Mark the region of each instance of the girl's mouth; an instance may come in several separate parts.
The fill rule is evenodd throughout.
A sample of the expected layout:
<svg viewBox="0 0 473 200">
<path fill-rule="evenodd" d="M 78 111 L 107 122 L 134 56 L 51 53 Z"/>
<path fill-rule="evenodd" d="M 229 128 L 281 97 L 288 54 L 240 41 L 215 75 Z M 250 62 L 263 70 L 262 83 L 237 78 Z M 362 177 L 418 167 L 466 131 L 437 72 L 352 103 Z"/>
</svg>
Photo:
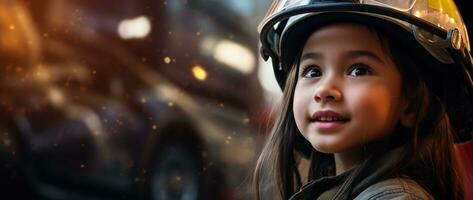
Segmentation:
<svg viewBox="0 0 473 200">
<path fill-rule="evenodd" d="M 336 129 L 340 127 L 350 120 L 348 117 L 343 116 L 340 114 L 334 111 L 328 110 L 324 110 L 326 111 L 320 111 L 316 112 L 312 115 L 310 119 L 311 123 L 315 123 L 315 126 L 319 129 L 327 131 L 330 130 Z"/>
<path fill-rule="evenodd" d="M 348 121 L 348 119 L 346 118 L 341 117 L 337 116 L 320 116 L 322 117 L 318 117 L 312 120 L 312 121 L 317 122 L 341 122 Z"/>
<path fill-rule="evenodd" d="M 315 125 L 318 129 L 326 131 L 333 130 L 338 128 L 344 125 L 347 121 L 315 121 Z"/>
<path fill-rule="evenodd" d="M 349 121 L 349 117 L 344 116 L 340 114 L 337 112 L 330 110 L 320 110 L 322 111 L 318 111 L 312 114 L 310 118 L 311 122 L 344 122 Z"/>
</svg>

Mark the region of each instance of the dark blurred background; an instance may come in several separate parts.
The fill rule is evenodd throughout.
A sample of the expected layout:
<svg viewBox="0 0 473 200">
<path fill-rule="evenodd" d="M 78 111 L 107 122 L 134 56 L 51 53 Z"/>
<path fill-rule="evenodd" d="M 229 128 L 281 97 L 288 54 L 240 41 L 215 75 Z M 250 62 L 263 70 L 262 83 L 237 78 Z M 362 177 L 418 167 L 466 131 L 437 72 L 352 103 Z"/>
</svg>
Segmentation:
<svg viewBox="0 0 473 200">
<path fill-rule="evenodd" d="M 0 0 L 0 107 L 1 111 L 0 136 L 0 181 L 1 199 L 248 199 L 248 180 L 261 144 L 259 133 L 264 127 L 266 105 L 258 75 L 258 42 L 256 26 L 269 2 L 248 0 L 172 0 L 168 1 L 126 0 L 103 1 L 81 0 Z"/>
<path fill-rule="evenodd" d="M 251 194 L 248 187 L 249 179 L 270 121 L 271 106 L 277 105 L 281 94 L 272 74 L 272 68 L 259 57 L 257 25 L 271 2 L 267 0 L 156 0 L 98 0 L 0 0 L 0 199 L 180 199 L 184 200 L 205 199 L 249 199 Z M 464 14 L 469 11 L 465 1 L 456 1 Z M 470 28 L 473 19 L 463 18 Z"/>
</svg>

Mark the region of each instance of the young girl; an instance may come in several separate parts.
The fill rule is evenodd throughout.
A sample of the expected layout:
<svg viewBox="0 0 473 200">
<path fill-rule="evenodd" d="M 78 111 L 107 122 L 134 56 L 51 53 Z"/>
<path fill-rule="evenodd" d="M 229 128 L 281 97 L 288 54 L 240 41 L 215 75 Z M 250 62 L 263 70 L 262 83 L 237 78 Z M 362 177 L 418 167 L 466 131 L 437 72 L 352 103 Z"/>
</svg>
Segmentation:
<svg viewBox="0 0 473 200">
<path fill-rule="evenodd" d="M 404 1 L 381 0 L 353 1 L 275 0 L 259 28 L 262 45 L 262 54 L 265 59 L 271 57 L 276 78 L 283 91 L 281 112 L 256 167 L 254 181 L 258 199 L 277 196 L 284 199 L 463 199 L 462 171 L 455 157 L 454 143 L 470 140 L 473 128 L 473 69 L 468 38 L 465 27 L 453 1 L 430 0 Z M 302 159 L 308 159 L 310 163 L 308 174 L 301 174 L 298 165 Z M 305 176 L 309 182 L 302 186 Z"/>
</svg>

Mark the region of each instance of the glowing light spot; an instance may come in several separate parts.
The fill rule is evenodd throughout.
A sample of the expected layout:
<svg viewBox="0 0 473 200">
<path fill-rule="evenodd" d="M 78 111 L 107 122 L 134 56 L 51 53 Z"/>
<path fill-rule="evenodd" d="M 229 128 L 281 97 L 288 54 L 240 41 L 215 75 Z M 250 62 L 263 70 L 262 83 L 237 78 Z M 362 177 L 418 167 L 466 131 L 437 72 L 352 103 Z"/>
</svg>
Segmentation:
<svg viewBox="0 0 473 200">
<path fill-rule="evenodd" d="M 60 90 L 53 88 L 51 88 L 48 93 L 49 98 L 54 105 L 60 105 L 64 102 L 64 98 L 63 94 Z"/>
<path fill-rule="evenodd" d="M 201 44 L 201 48 L 204 53 L 212 56 L 219 62 L 225 64 L 225 66 L 232 68 L 241 72 L 245 74 L 249 74 L 254 71 L 256 63 L 255 57 L 252 51 L 246 46 L 242 44 L 226 39 L 221 39 L 210 37 L 205 37 Z"/>
<path fill-rule="evenodd" d="M 171 107 L 175 106 L 174 105 L 174 103 L 172 102 L 168 102 L 168 106 Z"/>
<path fill-rule="evenodd" d="M 453 24 L 455 23 L 455 19 L 453 18 L 449 18 L 449 22 Z"/>
<path fill-rule="evenodd" d="M 151 30 L 151 23 L 149 19 L 145 16 L 141 16 L 134 18 L 130 19 L 126 19 L 120 22 L 118 29 L 119 36 L 124 39 L 139 39 L 148 36 Z"/>
<path fill-rule="evenodd" d="M 193 67 L 192 70 L 194 77 L 198 80 L 203 81 L 207 79 L 207 73 L 205 69 L 201 66 L 199 65 L 197 65 Z"/>
<path fill-rule="evenodd" d="M 244 118 L 243 121 L 243 123 L 249 123 L 250 119 L 249 121 L 249 118 Z"/>
<path fill-rule="evenodd" d="M 180 176 L 176 176 L 175 179 L 177 181 L 181 181 L 182 179 L 182 177 Z"/>
<path fill-rule="evenodd" d="M 80 168 L 84 168 L 85 166 L 86 165 L 82 164 L 81 163 Z"/>
<path fill-rule="evenodd" d="M 158 129 L 157 128 L 157 125 L 153 125 L 152 128 L 154 130 Z"/>
<path fill-rule="evenodd" d="M 419 11 L 415 11 L 414 14 L 416 17 L 420 17 L 421 16 L 421 12 Z"/>
<path fill-rule="evenodd" d="M 147 101 L 147 99 L 143 97 L 141 100 L 142 103 L 146 103 Z"/>
<path fill-rule="evenodd" d="M 164 59 L 164 62 L 167 64 L 171 63 L 171 58 L 166 56 Z"/>
<path fill-rule="evenodd" d="M 7 138 L 3 140 L 3 143 L 5 147 L 9 147 L 11 145 L 12 141 L 9 139 Z"/>
<path fill-rule="evenodd" d="M 50 76 L 48 72 L 42 69 L 38 69 L 40 70 L 37 70 L 35 74 L 37 79 L 41 81 L 48 81 L 50 78 Z"/>
<path fill-rule="evenodd" d="M 15 26 L 14 25 L 10 25 L 9 28 L 10 30 L 14 30 L 15 28 Z"/>
</svg>

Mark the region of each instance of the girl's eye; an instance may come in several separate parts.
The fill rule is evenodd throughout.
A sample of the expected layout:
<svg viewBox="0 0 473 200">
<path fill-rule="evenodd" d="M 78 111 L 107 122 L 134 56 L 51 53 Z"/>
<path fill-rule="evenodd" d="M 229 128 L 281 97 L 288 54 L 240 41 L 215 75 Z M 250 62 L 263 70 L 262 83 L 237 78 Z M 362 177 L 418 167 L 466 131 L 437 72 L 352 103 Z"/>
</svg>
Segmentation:
<svg viewBox="0 0 473 200">
<path fill-rule="evenodd" d="M 322 73 L 318 67 L 314 66 L 308 66 L 307 68 L 306 66 L 302 73 L 302 76 L 306 78 L 310 78 L 319 77 L 323 74 Z"/>
<path fill-rule="evenodd" d="M 355 64 L 350 70 L 348 74 L 350 76 L 362 76 L 371 75 L 372 73 L 371 69 L 366 65 L 362 64 Z"/>
</svg>

